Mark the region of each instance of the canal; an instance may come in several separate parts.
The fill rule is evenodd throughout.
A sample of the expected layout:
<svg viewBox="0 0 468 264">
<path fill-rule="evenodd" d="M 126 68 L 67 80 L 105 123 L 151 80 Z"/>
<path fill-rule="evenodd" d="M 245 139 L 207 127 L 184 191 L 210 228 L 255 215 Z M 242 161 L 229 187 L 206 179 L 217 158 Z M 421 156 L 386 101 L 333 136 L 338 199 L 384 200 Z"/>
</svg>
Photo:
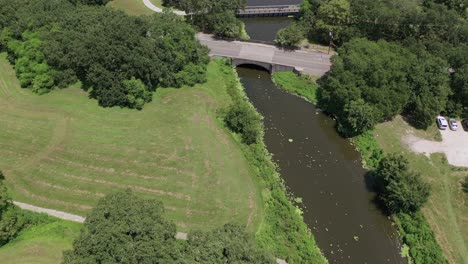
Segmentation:
<svg viewBox="0 0 468 264">
<path fill-rule="evenodd" d="M 401 258 L 399 241 L 395 229 L 387 218 L 373 203 L 374 195 L 369 189 L 366 183 L 366 171 L 362 168 L 360 156 L 347 139 L 343 139 L 336 133 L 334 120 L 323 114 L 313 105 L 298 97 L 285 92 L 274 85 L 269 74 L 263 69 L 252 67 L 238 67 L 238 74 L 249 98 L 260 113 L 264 116 L 265 134 L 265 144 L 279 166 L 281 174 L 289 190 L 296 196 L 302 198 L 304 209 L 304 220 L 312 231 L 320 248 L 331 263 L 406 263 L 405 259 Z M 291 23 L 291 18 L 250 18 L 245 20 L 247 30 L 253 40 L 272 41 L 277 30 Z M 285 3 L 285 1 L 263 0 L 249 0 L 249 4 L 262 5 Z"/>
</svg>

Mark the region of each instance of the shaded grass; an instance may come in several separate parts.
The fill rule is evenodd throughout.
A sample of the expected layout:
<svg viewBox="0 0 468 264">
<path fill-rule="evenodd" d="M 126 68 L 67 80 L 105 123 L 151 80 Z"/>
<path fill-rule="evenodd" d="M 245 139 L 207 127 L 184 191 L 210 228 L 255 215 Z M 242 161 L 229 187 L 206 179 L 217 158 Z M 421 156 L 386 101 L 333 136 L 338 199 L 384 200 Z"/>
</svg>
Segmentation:
<svg viewBox="0 0 468 264">
<path fill-rule="evenodd" d="M 315 81 L 317 78 L 312 76 L 306 75 L 299 76 L 292 72 L 277 72 L 272 75 L 272 79 L 275 84 L 287 91 L 302 97 L 314 104 L 317 104 L 317 92 L 318 86 Z"/>
<path fill-rule="evenodd" d="M 225 81 L 236 78 L 230 70 L 223 70 L 226 66 L 213 61 L 208 67 L 208 83 L 191 88 L 187 87 L 179 89 L 158 89 L 151 103 L 141 111 L 117 108 L 102 108 L 77 86 L 61 90 L 56 90 L 46 95 L 38 96 L 20 87 L 13 70 L 5 58 L 5 54 L 0 55 L 0 165 L 6 176 L 6 182 L 14 199 L 23 202 L 85 216 L 101 197 L 108 193 L 127 188 L 131 188 L 141 196 L 159 199 L 166 205 L 168 217 L 176 223 L 180 232 L 195 229 L 208 230 L 228 222 L 234 222 L 245 225 L 251 230 L 256 230 L 262 218 L 262 200 L 258 185 L 252 177 L 251 169 L 241 150 L 217 118 L 217 111 L 231 102 L 226 90 Z"/>
<path fill-rule="evenodd" d="M 468 230 L 468 208 L 466 204 L 467 199 L 461 187 L 464 178 L 468 176 L 468 170 L 461 168 L 457 168 L 448 164 L 443 154 L 433 154 L 429 157 L 412 152 L 402 141 L 402 137 L 408 133 L 412 133 L 418 136 L 428 139 L 433 139 L 435 134 L 433 128 L 426 131 L 419 130 L 417 131 L 404 122 L 402 118 L 395 118 L 393 121 L 384 123 L 377 126 L 373 133 L 380 147 L 387 153 L 391 153 L 395 152 L 404 154 L 409 160 L 411 169 L 420 172 L 425 181 L 429 182 L 432 190 L 428 203 L 424 206 L 423 211 L 424 215 L 434 232 L 438 242 L 450 263 L 468 263 L 468 250 L 467 246 Z"/>
<path fill-rule="evenodd" d="M 124 11 L 131 15 L 150 15 L 154 13 L 155 12 L 151 10 L 145 6 L 142 0 L 112 0 L 106 5 L 109 7 Z M 155 6 L 162 7 L 162 3 L 161 0 L 151 0 L 151 1 Z"/>
<path fill-rule="evenodd" d="M 82 224 L 59 220 L 58 219 L 53 222 L 30 227 L 22 231 L 16 239 L 4 246 L 0 248 L 0 259 L 2 264 L 42 264 L 61 263 L 62 253 L 65 250 L 71 249 L 72 247 L 73 240 L 79 236 L 80 229 Z"/>
</svg>

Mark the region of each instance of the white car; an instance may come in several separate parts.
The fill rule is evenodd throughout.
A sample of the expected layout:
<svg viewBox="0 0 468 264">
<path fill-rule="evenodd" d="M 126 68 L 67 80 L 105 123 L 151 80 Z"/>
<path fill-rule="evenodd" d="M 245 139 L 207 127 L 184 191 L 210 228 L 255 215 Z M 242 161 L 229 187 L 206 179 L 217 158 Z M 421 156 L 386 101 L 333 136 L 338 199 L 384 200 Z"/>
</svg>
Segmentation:
<svg viewBox="0 0 468 264">
<path fill-rule="evenodd" d="M 440 116 L 438 116 L 437 119 L 437 124 L 439 128 L 440 129 L 442 130 L 446 130 L 448 126 L 448 122 L 447 121 L 444 117 Z"/>
<path fill-rule="evenodd" d="M 452 131 L 456 131 L 458 129 L 458 125 L 456 120 L 454 119 L 449 119 L 449 126 Z"/>
</svg>

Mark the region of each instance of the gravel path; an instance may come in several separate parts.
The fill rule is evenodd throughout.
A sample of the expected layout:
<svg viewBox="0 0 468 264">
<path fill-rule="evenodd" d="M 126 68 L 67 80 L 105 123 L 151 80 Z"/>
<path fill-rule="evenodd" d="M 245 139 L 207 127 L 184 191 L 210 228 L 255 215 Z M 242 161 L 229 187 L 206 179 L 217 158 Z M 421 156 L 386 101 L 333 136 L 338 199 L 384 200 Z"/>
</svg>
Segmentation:
<svg viewBox="0 0 468 264">
<path fill-rule="evenodd" d="M 464 167 L 468 167 L 468 132 L 463 131 L 460 127 L 457 131 L 452 131 L 448 129 L 440 131 L 442 136 L 442 142 L 431 141 L 420 138 L 410 134 L 406 136 L 403 140 L 410 148 L 412 150 L 417 153 L 422 153 L 428 155 L 432 153 L 443 153 L 446 155 L 448 163 L 455 166 Z"/>
<path fill-rule="evenodd" d="M 144 5 L 153 11 L 160 13 L 163 11 L 162 9 L 156 6 L 149 0 L 143 0 Z M 183 11 L 173 11 L 174 13 L 178 15 L 184 16 L 187 14 Z"/>
<path fill-rule="evenodd" d="M 71 214 L 64 212 L 51 209 L 48 209 L 35 206 L 15 201 L 14 200 L 14 204 L 22 209 L 35 212 L 48 214 L 48 215 L 56 217 L 65 220 L 77 222 L 82 223 L 84 223 L 85 219 L 85 218 L 77 215 Z M 189 234 L 181 232 L 177 232 L 175 237 L 177 238 L 175 239 L 187 240 Z"/>
</svg>

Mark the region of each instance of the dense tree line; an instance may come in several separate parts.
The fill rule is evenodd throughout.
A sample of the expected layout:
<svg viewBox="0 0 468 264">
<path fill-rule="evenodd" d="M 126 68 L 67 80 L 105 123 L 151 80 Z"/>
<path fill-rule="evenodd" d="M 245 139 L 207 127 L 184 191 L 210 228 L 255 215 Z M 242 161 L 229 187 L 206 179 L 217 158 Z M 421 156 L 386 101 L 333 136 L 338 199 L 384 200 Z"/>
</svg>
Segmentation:
<svg viewBox="0 0 468 264">
<path fill-rule="evenodd" d="M 64 253 L 63 263 L 269 263 L 274 264 L 274 257 L 258 249 L 252 237 L 237 225 L 229 224 L 209 232 L 196 231 L 190 234 L 186 242 L 175 240 L 176 226 L 172 221 L 166 219 L 164 215 L 164 208 L 161 202 L 139 198 L 132 191 L 126 190 L 109 195 L 100 200 L 98 204 L 87 217 L 82 231 L 79 238 L 74 242 L 73 249 Z"/>
<path fill-rule="evenodd" d="M 51 1 L 41 0 L 0 0 L 0 28 L 2 32 L 1 47 L 7 50 L 15 64 L 15 68 L 23 86 L 32 88 L 39 93 L 44 93 L 55 87 L 64 88 L 80 79 L 85 89 L 89 89 L 91 97 L 96 98 L 102 106 L 121 106 L 141 109 L 145 103 L 150 101 L 152 92 L 158 87 L 177 87 L 204 82 L 208 60 L 207 51 L 194 37 L 195 31 L 179 17 L 171 13 L 155 14 L 150 17 L 132 17 L 122 12 L 109 9 L 101 6 L 106 1 L 79 1 L 73 4 L 66 0 Z M 90 6 L 79 3 L 94 4 Z"/>
<path fill-rule="evenodd" d="M 375 42 L 364 39 L 353 39 L 338 49 L 339 56 L 334 57 L 331 71 L 322 82 L 319 99 L 321 107 L 336 116 L 338 120 L 338 130 L 345 136 L 355 136 L 373 128 L 375 124 L 388 120 L 401 113 L 406 113 L 412 123 L 420 128 L 426 128 L 432 123 L 436 115 L 445 110 L 447 101 L 450 94 L 448 64 L 443 60 L 422 49 L 415 48 L 415 52 L 400 45 L 382 40 Z"/>
<path fill-rule="evenodd" d="M 248 37 L 245 31 L 245 27 L 242 21 L 238 20 L 236 16 L 237 11 L 245 6 L 247 0 L 163 0 L 163 4 L 166 6 L 174 7 L 185 11 L 188 15 L 187 20 L 194 25 L 200 30 L 212 33 L 219 37 L 226 38 L 240 38 L 244 39 Z"/>
<path fill-rule="evenodd" d="M 457 0 L 449 1 L 427 1 L 385 0 L 381 1 L 361 0 L 306 0 L 302 6 L 300 19 L 290 27 L 279 32 L 277 38 L 277 43 L 287 46 L 298 44 L 301 40 L 299 32 L 311 41 L 327 44 L 332 43 L 338 47 L 331 71 L 321 81 L 319 103 L 324 110 L 337 117 L 339 131 L 346 136 L 356 136 L 372 128 L 375 124 L 388 120 L 399 114 L 403 114 L 415 127 L 424 129 L 433 124 L 435 117 L 442 113 L 452 116 L 468 116 L 468 25 L 466 1 Z"/>
</svg>

